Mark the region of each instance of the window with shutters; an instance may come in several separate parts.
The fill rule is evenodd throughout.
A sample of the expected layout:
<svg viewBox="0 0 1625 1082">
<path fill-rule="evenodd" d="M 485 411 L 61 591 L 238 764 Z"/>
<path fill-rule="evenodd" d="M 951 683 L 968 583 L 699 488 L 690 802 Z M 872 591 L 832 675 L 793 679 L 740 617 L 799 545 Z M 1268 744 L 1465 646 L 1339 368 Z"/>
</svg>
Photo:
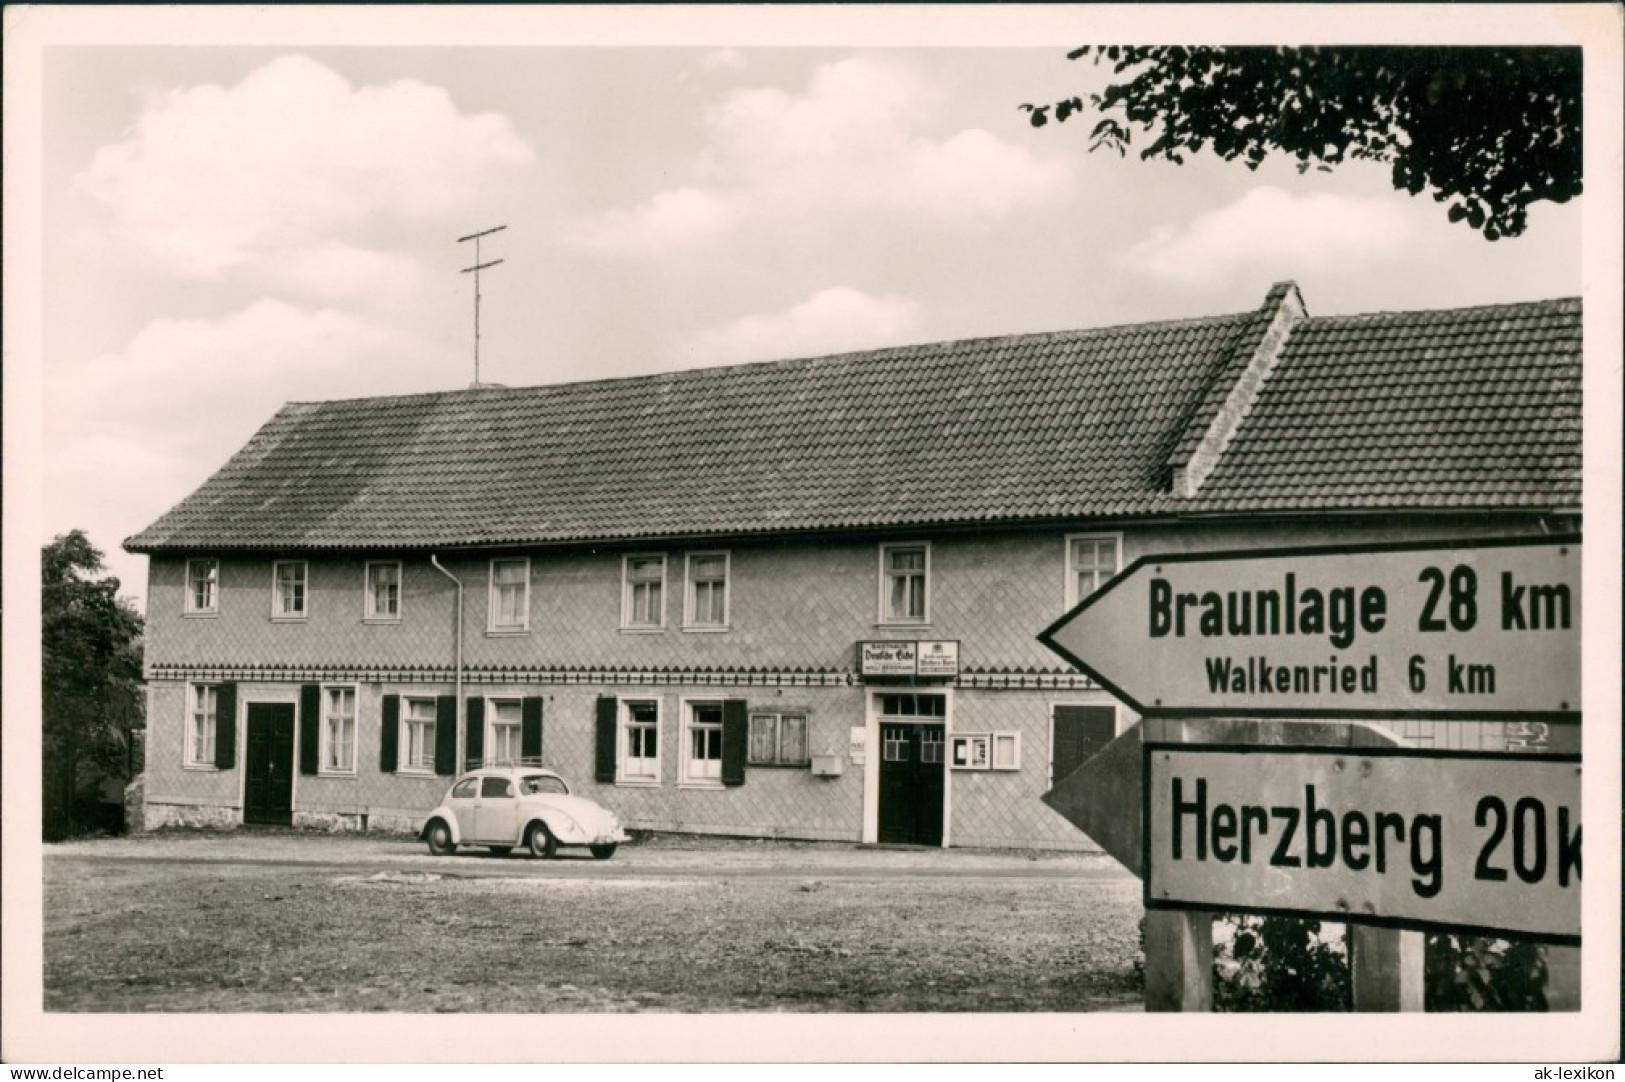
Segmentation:
<svg viewBox="0 0 1625 1082">
<path fill-rule="evenodd" d="M 687 592 L 685 604 L 684 629 L 690 631 L 723 631 L 729 628 L 729 586 L 730 558 L 727 552 L 690 553 L 687 558 Z"/>
<path fill-rule="evenodd" d="M 437 703 L 434 697 L 415 698 L 403 697 L 401 706 L 399 756 L 399 771 L 413 773 L 433 773 L 435 768 Z"/>
<path fill-rule="evenodd" d="M 1121 567 L 1121 535 L 1071 535 L 1066 538 L 1066 580 L 1065 607 L 1069 609 L 1087 598 L 1113 577 Z"/>
<path fill-rule="evenodd" d="M 184 614 L 190 616 L 213 616 L 218 614 L 219 590 L 219 561 L 212 559 L 192 559 L 187 562 Z"/>
<path fill-rule="evenodd" d="M 680 782 L 710 787 L 722 785 L 723 740 L 723 703 L 716 701 L 689 701 L 685 702 Z"/>
<path fill-rule="evenodd" d="M 304 561 L 275 561 L 273 565 L 273 590 L 272 619 L 277 620 L 304 620 L 308 614 L 308 564 Z"/>
<path fill-rule="evenodd" d="M 492 559 L 490 566 L 490 590 L 488 631 L 496 633 L 516 633 L 528 630 L 528 612 L 529 558 L 513 559 Z"/>
<path fill-rule="evenodd" d="M 485 762 L 489 764 L 513 764 L 522 761 L 522 700 L 517 698 L 507 699 L 494 699 L 487 699 L 486 714 L 486 751 Z"/>
<path fill-rule="evenodd" d="M 666 559 L 663 554 L 626 555 L 623 559 L 623 576 L 622 629 L 634 631 L 654 631 L 663 629 L 665 623 L 664 600 L 664 587 Z"/>
<path fill-rule="evenodd" d="M 810 763 L 808 744 L 808 716 L 803 712 L 783 713 L 751 713 L 750 718 L 749 751 L 748 762 L 753 765 L 806 766 Z"/>
<path fill-rule="evenodd" d="M 356 715 L 356 688 L 352 685 L 334 685 L 321 688 L 320 773 L 353 776 L 355 772 Z"/>
<path fill-rule="evenodd" d="M 930 622 L 929 594 L 930 546 L 925 543 L 908 544 L 884 544 L 880 546 L 881 573 L 880 580 L 880 610 L 879 623 L 883 625 L 924 625 Z"/>
<path fill-rule="evenodd" d="M 659 729 L 660 713 L 658 700 L 621 700 L 620 705 L 621 753 L 617 781 L 621 783 L 651 785 L 658 784 L 660 779 L 660 740 Z"/>
<path fill-rule="evenodd" d="M 397 622 L 401 617 L 401 564 L 397 561 L 370 561 L 365 564 L 365 595 L 364 620 L 380 622 Z"/>
<path fill-rule="evenodd" d="M 190 688 L 187 731 L 184 766 L 215 769 L 218 698 L 218 687 L 208 684 L 192 684 Z"/>
</svg>

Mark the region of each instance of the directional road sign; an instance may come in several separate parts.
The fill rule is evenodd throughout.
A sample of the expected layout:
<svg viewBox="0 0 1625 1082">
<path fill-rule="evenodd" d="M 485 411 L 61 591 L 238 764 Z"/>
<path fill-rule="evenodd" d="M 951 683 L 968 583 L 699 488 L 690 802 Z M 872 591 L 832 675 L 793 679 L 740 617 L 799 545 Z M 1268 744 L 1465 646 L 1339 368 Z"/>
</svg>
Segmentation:
<svg viewBox="0 0 1625 1082">
<path fill-rule="evenodd" d="M 1579 536 L 1565 536 L 1148 556 L 1137 561 L 1039 635 L 1041 641 L 1147 717 L 1376 718 L 1578 721 L 1580 706 L 1581 549 Z"/>
<path fill-rule="evenodd" d="M 1579 944 L 1581 883 L 1580 770 L 1578 757 L 1389 749 L 1231 747 L 1145 743 L 1144 886 L 1147 907 L 1285 913 L 1388 926 L 1520 935 L 1573 946 Z"/>
</svg>

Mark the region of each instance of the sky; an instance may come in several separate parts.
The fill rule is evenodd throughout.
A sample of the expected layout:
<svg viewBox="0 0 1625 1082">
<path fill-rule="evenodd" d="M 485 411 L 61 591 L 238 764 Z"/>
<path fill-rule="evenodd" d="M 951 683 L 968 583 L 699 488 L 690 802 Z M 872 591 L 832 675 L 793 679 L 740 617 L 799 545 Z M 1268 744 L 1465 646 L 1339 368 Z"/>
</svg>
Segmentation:
<svg viewBox="0 0 1625 1082">
<path fill-rule="evenodd" d="M 285 402 L 461 389 L 474 379 L 473 245 L 457 238 L 502 224 L 480 244 L 479 260 L 503 262 L 480 276 L 480 379 L 515 387 L 954 339 L 1199 316 L 1257 308 L 1272 281 L 1298 281 L 1311 315 L 1488 304 L 1579 294 L 1582 199 L 1567 205 L 1536 204 L 1524 237 L 1488 243 L 1432 200 L 1395 191 L 1384 166 L 1354 163 L 1327 174 L 1272 160 L 1257 172 L 1201 154 L 1178 166 L 1088 150 L 1087 120 L 1033 129 L 1019 106 L 1090 89 L 1105 71 L 1065 57 L 1074 40 L 1017 46 L 680 44 L 660 46 L 494 45 L 63 45 L 46 50 L 42 66 L 42 542 L 71 528 L 85 529 L 138 605 L 144 596 L 145 562 L 118 547 L 204 481 Z"/>
</svg>

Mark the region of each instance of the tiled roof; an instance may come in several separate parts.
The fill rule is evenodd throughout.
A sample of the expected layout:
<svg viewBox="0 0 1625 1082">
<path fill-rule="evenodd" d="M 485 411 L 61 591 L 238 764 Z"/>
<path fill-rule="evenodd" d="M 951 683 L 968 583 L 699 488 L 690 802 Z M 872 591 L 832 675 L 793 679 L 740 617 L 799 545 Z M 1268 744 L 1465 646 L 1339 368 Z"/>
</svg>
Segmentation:
<svg viewBox="0 0 1625 1082">
<path fill-rule="evenodd" d="M 1250 413 L 1193 501 L 1193 506 L 1227 510 L 1361 508 L 1579 507 L 1581 492 L 1581 301 L 1572 299 L 1465 309 L 1311 318 L 1296 326 Z"/>
<path fill-rule="evenodd" d="M 1579 497 L 1579 301 L 1558 301 L 1480 309 L 1303 320 L 1212 476 L 1192 500 L 1171 495 L 1168 465 L 1258 324 L 1258 313 L 899 348 L 838 356 L 523 389 L 482 388 L 434 394 L 287 405 L 196 492 L 124 544 L 136 552 L 242 549 L 398 549 L 1123 517 L 1190 510 L 1288 510 L 1300 508 L 1572 506 Z"/>
</svg>

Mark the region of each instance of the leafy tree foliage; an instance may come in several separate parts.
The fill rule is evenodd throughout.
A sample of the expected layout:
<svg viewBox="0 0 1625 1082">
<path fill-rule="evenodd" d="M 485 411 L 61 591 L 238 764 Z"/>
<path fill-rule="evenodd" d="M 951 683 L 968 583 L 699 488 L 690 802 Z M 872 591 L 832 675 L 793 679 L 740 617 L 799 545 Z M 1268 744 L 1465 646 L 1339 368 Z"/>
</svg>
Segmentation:
<svg viewBox="0 0 1625 1082">
<path fill-rule="evenodd" d="M 1214 953 L 1213 1007 L 1218 1012 L 1305 1012 L 1348 1011 L 1352 1008 L 1349 964 L 1341 943 L 1333 941 L 1318 921 L 1280 916 L 1225 915 L 1233 923 L 1228 936 L 1217 937 Z"/>
<path fill-rule="evenodd" d="M 128 730 L 140 723 L 144 706 L 140 688 L 142 617 L 118 594 L 119 580 L 106 574 L 103 556 L 78 529 L 54 539 L 42 549 L 43 745 L 46 836 L 65 833 L 77 792 L 80 767 L 95 773 L 119 773 L 123 764 Z"/>
<path fill-rule="evenodd" d="M 1538 200 L 1565 202 L 1582 191 L 1582 53 L 1573 47 L 1347 47 L 1325 48 L 1084 46 L 1068 54 L 1072 60 L 1088 55 L 1111 66 L 1113 81 L 1087 102 L 1077 96 L 1048 105 L 1024 105 L 1035 128 L 1093 111 L 1098 117 L 1091 133 L 1091 150 L 1107 147 L 1125 154 L 1136 128 L 1152 139 L 1139 156 L 1181 163 L 1185 155 L 1207 149 L 1255 169 L 1274 151 L 1294 157 L 1301 173 L 1312 166 L 1326 170 L 1352 159 L 1389 163 L 1395 187 L 1414 195 L 1429 189 L 1453 221 L 1465 221 L 1489 240 L 1520 235 L 1527 226 L 1527 207 Z"/>
</svg>

